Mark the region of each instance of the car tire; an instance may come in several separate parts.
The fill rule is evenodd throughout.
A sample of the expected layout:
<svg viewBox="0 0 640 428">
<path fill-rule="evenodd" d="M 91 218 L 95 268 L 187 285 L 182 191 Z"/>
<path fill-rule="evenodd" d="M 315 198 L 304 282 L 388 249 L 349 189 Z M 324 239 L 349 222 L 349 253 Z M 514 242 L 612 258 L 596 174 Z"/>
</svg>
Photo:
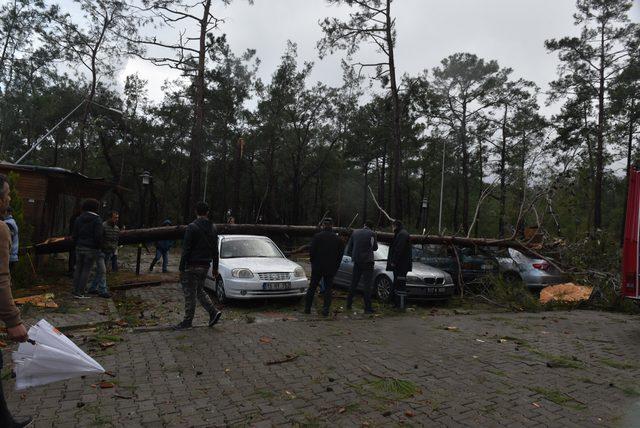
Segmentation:
<svg viewBox="0 0 640 428">
<path fill-rule="evenodd" d="M 384 275 L 380 275 L 375 282 L 375 290 L 376 296 L 378 300 L 385 303 L 389 303 L 391 300 L 392 282 L 388 276 Z"/>
<path fill-rule="evenodd" d="M 219 304 L 223 304 L 227 302 L 228 301 L 224 287 L 223 279 L 219 276 L 216 280 L 215 287 L 215 291 L 216 299 Z"/>
</svg>

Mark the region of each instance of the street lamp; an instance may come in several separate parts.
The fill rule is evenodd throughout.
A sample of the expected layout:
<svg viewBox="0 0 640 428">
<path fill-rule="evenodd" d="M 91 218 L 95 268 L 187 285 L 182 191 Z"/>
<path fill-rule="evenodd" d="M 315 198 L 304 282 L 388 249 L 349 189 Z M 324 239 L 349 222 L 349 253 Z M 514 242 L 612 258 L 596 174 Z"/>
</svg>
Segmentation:
<svg viewBox="0 0 640 428">
<path fill-rule="evenodd" d="M 428 200 L 424 197 L 422 201 L 421 212 L 421 221 L 423 229 L 423 234 L 425 233 L 427 218 L 427 214 Z"/>
<path fill-rule="evenodd" d="M 141 204 L 140 209 L 140 220 L 139 222 L 140 228 L 144 228 L 145 218 L 146 197 L 148 189 L 152 181 L 152 175 L 148 171 L 144 171 L 140 176 L 143 192 Z M 141 255 L 142 249 L 142 243 L 138 244 L 136 263 L 136 275 L 140 274 Z"/>
</svg>

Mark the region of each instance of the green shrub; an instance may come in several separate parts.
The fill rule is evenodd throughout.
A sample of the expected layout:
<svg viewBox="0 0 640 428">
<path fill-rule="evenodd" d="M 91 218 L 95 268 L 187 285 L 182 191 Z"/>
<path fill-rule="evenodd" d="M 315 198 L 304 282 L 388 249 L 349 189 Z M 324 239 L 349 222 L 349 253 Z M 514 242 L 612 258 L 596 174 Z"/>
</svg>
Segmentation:
<svg viewBox="0 0 640 428">
<path fill-rule="evenodd" d="M 31 245 L 31 236 L 34 228 L 26 222 L 24 216 L 24 208 L 23 201 L 17 190 L 17 183 L 19 178 L 18 174 L 12 172 L 8 174 L 8 179 L 11 189 L 10 195 L 11 199 L 11 207 L 13 211 L 12 215 L 15 219 L 19 229 L 20 246 L 21 250 Z M 11 270 L 12 284 L 14 288 L 23 288 L 28 286 L 33 283 L 34 279 L 33 270 L 29 258 L 25 252 L 21 251 L 18 264 Z"/>
</svg>

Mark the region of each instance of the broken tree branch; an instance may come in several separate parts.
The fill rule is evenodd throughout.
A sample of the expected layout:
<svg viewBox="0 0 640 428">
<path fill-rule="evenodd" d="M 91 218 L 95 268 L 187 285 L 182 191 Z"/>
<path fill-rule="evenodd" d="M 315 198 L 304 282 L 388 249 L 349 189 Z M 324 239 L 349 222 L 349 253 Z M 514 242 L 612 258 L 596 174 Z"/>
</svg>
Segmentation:
<svg viewBox="0 0 640 428">
<path fill-rule="evenodd" d="M 368 186 L 369 191 L 372 198 L 376 206 L 386 217 L 390 222 L 394 222 L 396 220 L 392 218 L 391 218 L 387 212 L 380 206 L 370 186 Z"/>
</svg>

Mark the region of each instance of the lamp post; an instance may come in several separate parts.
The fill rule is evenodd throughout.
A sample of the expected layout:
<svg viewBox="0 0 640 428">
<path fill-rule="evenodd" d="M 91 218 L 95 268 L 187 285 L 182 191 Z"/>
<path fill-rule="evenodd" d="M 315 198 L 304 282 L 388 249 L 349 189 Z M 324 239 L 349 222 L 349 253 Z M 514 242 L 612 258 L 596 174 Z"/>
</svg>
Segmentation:
<svg viewBox="0 0 640 428">
<path fill-rule="evenodd" d="M 140 213 L 139 228 L 144 228 L 145 218 L 146 198 L 147 192 L 152 180 L 152 175 L 148 171 L 144 171 L 140 176 L 143 192 L 141 204 L 140 209 Z M 136 263 L 136 275 L 140 275 L 141 256 L 142 248 L 142 243 L 138 244 Z"/>
<path fill-rule="evenodd" d="M 422 234 L 424 234 L 426 229 L 427 215 L 428 201 L 425 197 L 422 201 L 421 210 L 421 222 L 423 230 Z"/>
</svg>

